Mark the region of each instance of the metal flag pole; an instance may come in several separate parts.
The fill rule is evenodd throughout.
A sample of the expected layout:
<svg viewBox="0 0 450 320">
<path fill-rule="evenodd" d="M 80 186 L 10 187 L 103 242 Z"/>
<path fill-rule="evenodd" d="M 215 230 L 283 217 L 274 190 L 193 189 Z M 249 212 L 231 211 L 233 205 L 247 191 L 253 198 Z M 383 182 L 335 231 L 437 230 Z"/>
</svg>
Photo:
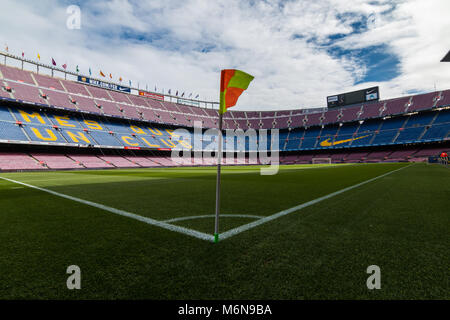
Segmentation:
<svg viewBox="0 0 450 320">
<path fill-rule="evenodd" d="M 228 110 L 226 109 L 236 105 L 237 100 L 243 91 L 247 89 L 254 77 L 242 71 L 234 69 L 225 69 L 221 70 L 220 91 L 219 121 L 218 126 L 218 145 L 217 168 L 216 191 L 216 201 L 215 224 L 214 241 L 216 244 L 219 240 L 219 227 L 220 205 L 221 172 L 222 150 L 223 139 L 222 134 L 222 130 L 223 114 Z"/>
<path fill-rule="evenodd" d="M 214 241 L 216 244 L 219 240 L 219 226 L 220 204 L 220 200 L 221 178 L 221 171 L 222 149 L 222 119 L 223 115 L 219 110 L 219 118 L 218 141 L 218 154 L 217 161 L 218 159 L 217 168 L 216 191 L 216 201 L 215 220 L 215 224 Z"/>
</svg>

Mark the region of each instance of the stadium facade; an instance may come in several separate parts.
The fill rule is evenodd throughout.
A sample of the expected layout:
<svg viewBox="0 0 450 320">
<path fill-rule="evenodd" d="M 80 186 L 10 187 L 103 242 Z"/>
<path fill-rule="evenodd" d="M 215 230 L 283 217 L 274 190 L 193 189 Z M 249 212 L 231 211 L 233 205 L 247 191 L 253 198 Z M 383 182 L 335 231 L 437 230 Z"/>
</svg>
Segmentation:
<svg viewBox="0 0 450 320">
<path fill-rule="evenodd" d="M 87 83 L 67 80 L 0 64 L 0 170 L 30 170 L 144 167 L 190 165 L 214 165 L 214 158 L 210 156 L 199 161 L 193 158 L 181 163 L 171 161 L 171 151 L 179 142 L 173 131 L 178 128 L 184 128 L 193 133 L 193 127 L 202 127 L 201 150 L 215 150 L 215 137 L 209 128 L 217 128 L 218 110 L 196 106 L 195 100 L 165 101 L 164 95 L 151 94 L 143 95 L 122 92 L 119 88 L 105 88 Z M 450 90 L 439 91 L 330 109 L 307 109 L 272 111 L 230 111 L 224 115 L 224 129 L 262 130 L 279 129 L 280 163 L 311 163 L 316 158 L 327 158 L 334 162 L 422 161 L 450 148 Z M 240 146 L 236 138 L 232 138 L 235 147 L 233 151 L 247 154 L 254 150 L 248 140 Z M 181 141 L 185 150 L 192 150 L 194 133 L 190 141 Z M 245 164 L 249 162 L 248 157 L 243 160 L 238 158 L 228 164 Z"/>
</svg>

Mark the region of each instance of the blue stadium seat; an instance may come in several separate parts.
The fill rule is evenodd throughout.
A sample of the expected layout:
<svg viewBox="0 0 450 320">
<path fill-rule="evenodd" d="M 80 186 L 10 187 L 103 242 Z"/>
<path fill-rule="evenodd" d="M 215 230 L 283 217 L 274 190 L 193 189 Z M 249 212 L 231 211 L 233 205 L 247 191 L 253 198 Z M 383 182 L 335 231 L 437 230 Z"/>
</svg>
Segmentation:
<svg viewBox="0 0 450 320">
<path fill-rule="evenodd" d="M 435 112 L 431 112 L 429 113 L 419 114 L 411 115 L 405 125 L 405 127 L 424 126 L 430 124 L 431 120 L 432 121 L 436 114 Z"/>
<path fill-rule="evenodd" d="M 13 108 L 12 106 L 11 110 L 15 116 L 17 120 L 22 122 L 25 124 L 31 124 L 42 125 L 51 126 L 52 124 L 47 118 L 45 114 L 45 113 L 35 109 L 19 108 Z"/>
<path fill-rule="evenodd" d="M 401 130 L 399 135 L 395 141 L 395 143 L 410 143 L 417 142 L 422 133 L 424 132 L 425 128 L 424 126 L 420 126 L 422 127 L 418 127 L 406 128 L 402 131 Z"/>
<path fill-rule="evenodd" d="M 440 141 L 450 136 L 450 123 L 446 123 L 448 124 L 442 124 L 434 125 L 428 129 L 421 139 L 421 141 L 425 142 L 430 141 Z"/>
<path fill-rule="evenodd" d="M 23 127 L 29 137 L 32 141 L 45 142 L 68 143 L 63 137 L 60 132 L 49 126 L 43 125 L 27 124 L 23 126 Z"/>
<path fill-rule="evenodd" d="M 373 131 L 363 131 L 365 132 L 359 133 L 353 137 L 355 139 L 351 142 L 350 146 L 352 147 L 369 146 L 372 139 L 375 134 Z"/>
<path fill-rule="evenodd" d="M 74 128 L 81 129 L 83 128 L 79 121 L 79 118 L 74 116 L 64 115 L 57 115 L 46 112 L 47 116 L 51 123 L 58 126 L 62 128 L 66 127 L 69 128 Z"/>
<path fill-rule="evenodd" d="M 320 134 L 321 128 L 317 127 L 313 127 L 305 130 L 303 137 L 302 144 L 301 142 L 300 149 L 302 150 L 306 150 L 313 149 L 315 146 L 317 142 L 317 138 Z"/>
<path fill-rule="evenodd" d="M 130 126 L 131 125 L 119 122 L 116 123 L 103 121 L 103 123 L 106 128 L 108 128 L 109 131 L 112 131 L 116 133 L 120 133 L 129 134 L 133 133 L 133 131 L 131 131 Z"/>
<path fill-rule="evenodd" d="M 28 140 L 26 133 L 34 141 L 66 143 L 90 144 L 121 147 L 128 146 L 159 148 L 171 148 L 178 143 L 172 142 L 171 129 L 156 128 L 149 124 L 126 122 L 98 116 L 65 115 L 56 111 L 41 111 L 24 106 L 19 109 L 11 106 L 11 112 L 5 107 L 0 107 L 0 120 L 1 124 L 0 139 L 7 140 Z M 417 142 L 436 141 L 441 141 L 449 136 L 450 118 L 450 110 L 443 110 L 416 114 L 409 116 L 401 116 L 384 120 L 380 118 L 367 120 L 360 124 L 356 121 L 346 123 L 340 127 L 336 124 L 312 127 L 305 129 L 300 128 L 289 132 L 283 129 L 279 133 L 279 147 L 283 150 L 291 151 L 300 150 L 329 149 L 340 149 L 344 148 Z M 216 149 L 216 135 L 213 130 L 207 133 L 212 139 L 206 139 L 201 143 L 203 148 Z M 250 149 L 256 150 L 256 146 L 251 146 L 247 137 L 244 143 L 237 144 L 237 138 L 233 137 L 234 148 L 241 151 Z M 23 123 L 23 129 L 15 124 L 16 120 L 13 115 Z M 267 148 L 270 149 L 270 135 L 267 140 Z M 190 146 L 194 145 L 194 140 L 191 136 Z M 54 126 L 58 126 L 59 130 L 55 130 Z"/>
<path fill-rule="evenodd" d="M 331 125 L 323 128 L 320 133 L 320 137 L 319 141 L 316 146 L 317 149 L 326 148 L 331 148 L 334 146 L 322 146 L 320 143 L 324 141 L 333 142 L 336 134 L 339 128 L 337 125 Z"/>
<path fill-rule="evenodd" d="M 60 128 L 60 131 L 62 135 L 66 140 L 66 141 L 70 143 L 74 143 L 82 145 L 92 145 L 96 144 L 95 141 L 88 133 L 76 128 L 70 129 Z"/>
<path fill-rule="evenodd" d="M 340 137 L 345 136 L 345 137 L 350 136 L 354 133 L 355 133 L 357 128 L 358 128 L 358 124 L 356 123 L 351 123 L 349 124 L 347 123 L 340 127 L 338 134 L 337 139 L 340 139 Z"/>
<path fill-rule="evenodd" d="M 367 120 L 363 122 L 364 123 L 360 125 L 358 130 L 358 134 L 364 134 L 371 133 L 375 132 L 379 128 L 382 121 L 379 119 L 375 119 L 377 120 Z"/>
<path fill-rule="evenodd" d="M 94 131 L 94 130 L 89 132 L 89 134 L 94 140 L 96 145 L 113 146 L 123 146 L 123 144 L 117 140 L 115 136 L 103 131 Z"/>
<path fill-rule="evenodd" d="M 20 127 L 14 123 L 10 122 L 0 121 L 0 140 L 8 140 L 25 141 L 29 141 L 29 140 L 24 133 Z"/>
<path fill-rule="evenodd" d="M 440 111 L 437 117 L 433 123 L 434 124 L 446 123 L 450 123 L 450 110 L 444 110 Z"/>
<path fill-rule="evenodd" d="M 393 140 L 397 134 L 398 130 L 396 129 L 390 129 L 392 130 L 388 130 L 382 131 L 376 135 L 372 143 L 372 145 L 381 145 L 392 144 L 393 142 Z"/>
<path fill-rule="evenodd" d="M 402 116 L 402 117 L 393 118 L 389 119 L 383 121 L 380 130 L 385 130 L 398 129 L 402 127 L 406 120 L 406 118 Z"/>
<path fill-rule="evenodd" d="M 1 106 L 0 107 L 0 120 L 11 121 L 11 122 L 15 122 L 15 120 L 7 107 Z"/>
<path fill-rule="evenodd" d="M 315 146 L 317 142 L 317 138 L 304 138 L 300 147 L 300 149 L 305 150 L 313 149 Z"/>
<path fill-rule="evenodd" d="M 289 139 L 286 145 L 285 150 L 298 150 L 301 140 L 296 138 L 297 139 Z"/>
</svg>

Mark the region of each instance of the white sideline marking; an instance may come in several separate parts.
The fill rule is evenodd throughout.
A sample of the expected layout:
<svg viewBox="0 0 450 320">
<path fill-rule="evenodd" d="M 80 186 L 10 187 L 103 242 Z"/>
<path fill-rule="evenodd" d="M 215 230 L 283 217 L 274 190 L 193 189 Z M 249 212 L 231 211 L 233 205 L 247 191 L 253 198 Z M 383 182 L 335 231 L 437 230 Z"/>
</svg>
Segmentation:
<svg viewBox="0 0 450 320">
<path fill-rule="evenodd" d="M 337 191 L 321 197 L 288 209 L 279 212 L 250 223 L 243 225 L 220 234 L 220 239 L 223 240 L 258 226 L 265 223 L 276 219 L 317 203 L 348 191 L 361 186 L 365 184 L 369 183 L 406 168 L 411 166 L 414 164 L 410 164 L 410 165 L 391 171 L 376 177 L 351 186 Z"/>
<path fill-rule="evenodd" d="M 25 183 L 2 177 L 0 179 L 2 179 L 14 183 L 45 192 L 60 197 L 64 198 L 97 208 L 119 215 L 134 219 L 145 223 L 163 228 L 172 231 L 177 232 L 191 236 L 203 240 L 210 241 L 214 241 L 214 236 L 206 234 L 201 232 L 178 226 L 173 225 L 163 222 L 158 221 L 150 218 L 141 216 L 133 213 L 96 203 L 60 193 L 47 189 L 35 186 Z"/>
<path fill-rule="evenodd" d="M 191 216 L 175 218 L 169 219 L 162 222 L 168 223 L 180 221 L 197 219 L 206 218 L 213 218 L 216 216 L 214 215 L 201 215 L 197 216 Z M 263 216 L 250 215 L 238 214 L 221 214 L 220 217 L 229 217 L 242 218 L 246 218 L 261 219 L 265 217 Z"/>
</svg>

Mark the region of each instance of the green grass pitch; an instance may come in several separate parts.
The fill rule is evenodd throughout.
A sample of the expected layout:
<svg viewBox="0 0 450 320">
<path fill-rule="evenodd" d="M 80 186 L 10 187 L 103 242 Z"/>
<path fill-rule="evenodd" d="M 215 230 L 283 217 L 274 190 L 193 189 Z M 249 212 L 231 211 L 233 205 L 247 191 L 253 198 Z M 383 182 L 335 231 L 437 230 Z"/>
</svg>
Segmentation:
<svg viewBox="0 0 450 320">
<path fill-rule="evenodd" d="M 260 225 L 215 243 L 115 214 L 95 207 L 0 179 L 0 299 L 355 299 L 449 299 L 450 187 L 450 169 L 437 165 L 392 163 L 384 164 L 282 166 L 275 176 L 260 176 L 258 167 L 227 167 L 223 169 L 220 232 L 225 232 L 265 217 L 395 170 L 403 169 L 287 215 Z M 0 176 L 157 220 L 212 235 L 214 230 L 215 184 L 216 172 L 214 167 L 204 168 L 170 168 L 49 172 L 0 173 Z M 66 269 L 70 264 L 81 267 L 82 290 L 68 290 Z M 366 269 L 369 265 L 378 265 L 381 269 L 381 290 L 368 290 Z M 209 216 L 195 219 L 191 216 Z"/>
</svg>

